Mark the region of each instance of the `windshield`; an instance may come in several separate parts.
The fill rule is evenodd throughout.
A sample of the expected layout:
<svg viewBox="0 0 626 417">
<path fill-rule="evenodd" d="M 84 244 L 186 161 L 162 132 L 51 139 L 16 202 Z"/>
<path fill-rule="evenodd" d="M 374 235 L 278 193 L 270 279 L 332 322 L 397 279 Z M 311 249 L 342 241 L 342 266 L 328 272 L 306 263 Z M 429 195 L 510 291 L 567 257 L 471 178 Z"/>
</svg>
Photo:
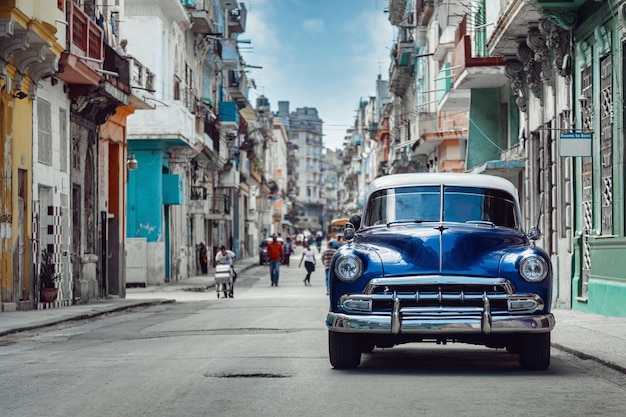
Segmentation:
<svg viewBox="0 0 626 417">
<path fill-rule="evenodd" d="M 431 222 L 481 222 L 490 223 L 496 226 L 519 228 L 518 214 L 514 198 L 504 191 L 472 187 L 442 186 L 415 186 L 381 190 L 377 191 L 370 196 L 363 222 L 364 226 L 398 223 Z"/>
</svg>

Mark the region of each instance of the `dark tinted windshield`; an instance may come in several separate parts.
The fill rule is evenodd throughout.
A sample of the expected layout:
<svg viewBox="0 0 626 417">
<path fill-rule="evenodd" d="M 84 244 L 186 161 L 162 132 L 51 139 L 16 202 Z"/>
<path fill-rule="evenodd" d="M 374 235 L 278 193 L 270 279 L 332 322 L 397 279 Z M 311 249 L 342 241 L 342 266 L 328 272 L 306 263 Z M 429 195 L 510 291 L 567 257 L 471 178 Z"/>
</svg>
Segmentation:
<svg viewBox="0 0 626 417">
<path fill-rule="evenodd" d="M 489 222 L 499 226 L 514 228 L 519 228 L 518 214 L 514 198 L 504 191 L 469 187 L 443 187 L 443 199 L 441 192 L 442 186 L 419 186 L 380 190 L 371 195 L 367 207 L 367 211 L 364 216 L 363 227 L 371 226 L 396 222 L 437 222 L 441 221 L 452 222 Z"/>
</svg>

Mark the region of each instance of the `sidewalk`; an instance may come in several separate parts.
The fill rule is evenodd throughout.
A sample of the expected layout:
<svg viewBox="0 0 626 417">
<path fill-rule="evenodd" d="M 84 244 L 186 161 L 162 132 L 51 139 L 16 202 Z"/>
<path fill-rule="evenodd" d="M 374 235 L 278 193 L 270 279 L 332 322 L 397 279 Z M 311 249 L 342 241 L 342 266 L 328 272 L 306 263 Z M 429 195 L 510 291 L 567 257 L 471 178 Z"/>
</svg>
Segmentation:
<svg viewBox="0 0 626 417">
<path fill-rule="evenodd" d="M 0 314 L 0 337 L 8 334 L 35 329 L 69 321 L 89 319 L 109 313 L 133 308 L 174 302 L 171 293 L 203 291 L 215 285 L 211 275 L 193 277 L 177 282 L 137 289 L 129 289 L 131 296 L 125 299 L 109 299 L 88 304 L 45 310 L 21 311 Z M 609 317 L 565 309 L 552 309 L 556 319 L 556 325 L 552 333 L 552 347 L 585 359 L 591 359 L 624 373 L 626 373 L 626 318 Z M 257 258 L 247 258 L 236 262 L 237 273 L 241 273 L 259 263 Z"/>
</svg>

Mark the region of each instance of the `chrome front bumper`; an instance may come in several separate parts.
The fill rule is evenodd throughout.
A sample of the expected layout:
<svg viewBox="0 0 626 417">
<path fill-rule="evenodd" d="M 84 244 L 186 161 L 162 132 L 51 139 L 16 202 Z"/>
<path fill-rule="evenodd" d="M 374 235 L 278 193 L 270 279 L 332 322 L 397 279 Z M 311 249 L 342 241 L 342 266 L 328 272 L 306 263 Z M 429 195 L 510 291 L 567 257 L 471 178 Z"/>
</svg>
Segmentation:
<svg viewBox="0 0 626 417">
<path fill-rule="evenodd" d="M 550 313 L 542 314 L 536 313 L 544 309 L 544 302 L 539 295 L 530 293 L 518 294 L 507 280 L 499 278 L 495 279 L 447 277 L 436 276 L 429 280 L 422 277 L 418 281 L 410 277 L 372 280 L 363 294 L 345 294 L 340 297 L 337 312 L 329 311 L 326 322 L 328 329 L 336 332 L 355 333 L 400 334 L 435 335 L 512 333 L 544 333 L 552 331 L 555 324 L 554 316 Z M 437 286 L 437 291 L 415 291 L 415 283 L 427 287 Z M 466 292 L 450 285 L 460 283 L 474 289 Z M 484 288 L 482 293 L 475 290 L 476 285 Z M 386 310 L 380 310 L 381 305 L 392 306 Z M 384 292 L 375 292 L 378 287 L 386 288 Z"/>
<path fill-rule="evenodd" d="M 336 332 L 353 333 L 404 334 L 442 335 L 447 334 L 484 334 L 507 333 L 542 333 L 549 332 L 554 328 L 555 322 L 554 316 L 550 313 L 541 315 L 519 315 L 495 316 L 485 313 L 479 316 L 453 315 L 433 315 L 405 316 L 401 314 L 385 315 L 351 315 L 340 313 L 329 312 L 326 321 L 328 329 Z"/>
</svg>

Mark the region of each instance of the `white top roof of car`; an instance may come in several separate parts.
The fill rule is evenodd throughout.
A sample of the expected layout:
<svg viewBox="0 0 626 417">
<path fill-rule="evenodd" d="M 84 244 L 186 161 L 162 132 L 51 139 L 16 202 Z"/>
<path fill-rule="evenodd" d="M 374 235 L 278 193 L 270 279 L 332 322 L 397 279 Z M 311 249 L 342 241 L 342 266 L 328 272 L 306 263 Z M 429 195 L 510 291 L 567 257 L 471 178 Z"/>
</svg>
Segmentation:
<svg viewBox="0 0 626 417">
<path fill-rule="evenodd" d="M 368 194 L 380 189 L 393 188 L 411 186 L 436 185 L 442 185 L 486 188 L 506 191 L 516 198 L 518 198 L 517 190 L 511 182 L 501 177 L 482 174 L 456 173 L 409 173 L 407 174 L 395 174 L 379 177 L 370 183 Z"/>
</svg>

